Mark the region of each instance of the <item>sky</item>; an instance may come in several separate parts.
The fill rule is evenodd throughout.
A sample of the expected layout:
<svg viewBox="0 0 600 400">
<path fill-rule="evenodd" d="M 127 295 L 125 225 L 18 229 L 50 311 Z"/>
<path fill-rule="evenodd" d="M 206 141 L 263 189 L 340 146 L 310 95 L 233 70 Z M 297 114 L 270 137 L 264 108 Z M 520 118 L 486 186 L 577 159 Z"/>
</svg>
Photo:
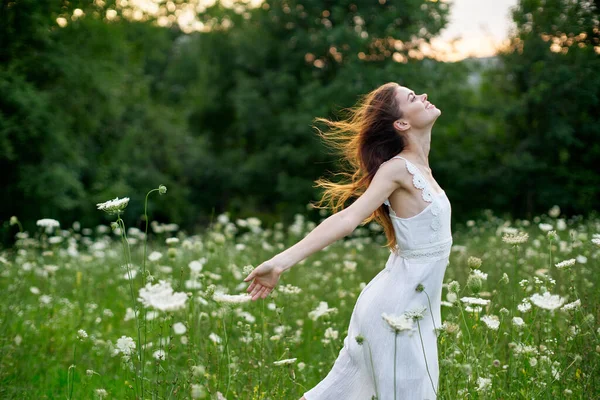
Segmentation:
<svg viewBox="0 0 600 400">
<path fill-rule="evenodd" d="M 431 46 L 422 48 L 423 52 L 440 60 L 449 61 L 455 61 L 468 57 L 484 57 L 493 55 L 498 47 L 506 40 L 511 21 L 509 9 L 517 4 L 518 0 L 440 0 L 450 4 L 450 20 L 447 26 L 438 37 L 432 39 Z M 195 18 L 196 13 L 201 12 L 208 5 L 212 4 L 217 0 L 192 0 L 179 5 L 181 12 L 176 19 L 184 31 L 191 30 L 203 30 L 203 24 Z M 174 8 L 173 0 L 132 0 L 117 0 L 121 5 L 133 7 L 132 17 L 139 20 L 142 16 L 142 11 L 153 15 L 158 11 L 160 2 Z M 260 6 L 263 0 L 241 0 L 252 7 Z M 237 0 L 219 0 L 226 6 L 233 6 Z M 169 24 L 168 17 L 161 17 L 158 22 L 163 26 Z M 94 3 L 103 4 L 105 0 L 94 0 Z M 451 41 L 456 38 L 460 38 L 452 46 Z"/>
<path fill-rule="evenodd" d="M 509 9 L 517 4 L 518 0 L 453 0 L 450 9 L 450 20 L 446 28 L 441 31 L 441 35 L 432 40 L 432 49 L 437 49 L 447 52 L 443 60 L 454 61 L 470 56 L 479 57 L 490 56 L 495 53 L 495 48 L 501 44 L 507 37 L 511 21 Z M 462 37 L 455 44 L 455 49 L 451 49 L 450 42 L 454 37 Z"/>
</svg>

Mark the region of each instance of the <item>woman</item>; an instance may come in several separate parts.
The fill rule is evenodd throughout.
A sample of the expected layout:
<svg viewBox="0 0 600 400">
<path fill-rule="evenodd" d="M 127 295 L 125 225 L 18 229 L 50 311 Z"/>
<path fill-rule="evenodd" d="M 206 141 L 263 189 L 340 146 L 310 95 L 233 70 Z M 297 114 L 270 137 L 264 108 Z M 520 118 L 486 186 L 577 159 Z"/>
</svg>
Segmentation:
<svg viewBox="0 0 600 400">
<path fill-rule="evenodd" d="M 433 177 L 428 164 L 432 126 L 442 112 L 428 101 L 426 94 L 418 95 L 408 88 L 394 83 L 387 83 L 366 95 L 351 111 L 350 117 L 343 121 L 330 121 L 318 118 L 333 129 L 326 135 L 319 131 L 322 137 L 328 139 L 339 149 L 353 168 L 352 173 L 341 173 L 352 180 L 349 184 L 338 184 L 319 179 L 316 184 L 327 189 L 317 207 L 326 200 L 334 213 L 298 243 L 255 268 L 244 280 L 252 281 L 247 290 L 254 300 L 266 297 L 277 284 L 282 273 L 310 255 L 353 232 L 358 225 L 375 219 L 383 225 L 391 253 L 384 268 L 366 286 L 359 295 L 352 314 L 344 344 L 331 370 L 325 378 L 303 396 L 300 400 L 364 400 L 371 399 L 434 400 L 437 394 L 439 372 L 436 328 L 441 326 L 440 308 L 442 284 L 452 244 L 450 202 Z M 349 207 L 343 208 L 345 201 L 351 197 L 359 197 Z"/>
</svg>

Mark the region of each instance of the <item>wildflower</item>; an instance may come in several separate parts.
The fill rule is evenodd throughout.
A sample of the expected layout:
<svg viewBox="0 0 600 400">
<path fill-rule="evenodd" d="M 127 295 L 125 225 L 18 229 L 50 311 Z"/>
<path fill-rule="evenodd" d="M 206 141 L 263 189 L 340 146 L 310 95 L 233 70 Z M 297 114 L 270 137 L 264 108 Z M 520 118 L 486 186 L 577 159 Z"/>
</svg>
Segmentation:
<svg viewBox="0 0 600 400">
<path fill-rule="evenodd" d="M 554 205 L 549 211 L 548 213 L 550 217 L 555 218 L 559 216 L 561 211 L 560 212 L 560 208 L 558 205 Z"/>
<path fill-rule="evenodd" d="M 195 365 L 191 367 L 191 369 L 192 375 L 196 377 L 204 375 L 206 370 L 204 366 L 202 365 Z"/>
<path fill-rule="evenodd" d="M 58 228 L 60 225 L 59 221 L 58 221 L 54 219 L 47 218 L 43 219 L 37 220 L 36 225 L 42 227 L 44 227 L 47 233 L 51 233 L 54 228 Z"/>
<path fill-rule="evenodd" d="M 286 284 L 286 285 L 278 287 L 278 291 L 283 293 L 290 294 L 297 294 L 303 291 L 298 287 L 294 286 L 290 284 Z"/>
<path fill-rule="evenodd" d="M 294 363 L 297 359 L 298 358 L 294 358 L 290 359 L 285 359 L 273 362 L 274 365 L 285 365 Z"/>
<path fill-rule="evenodd" d="M 414 330 L 413 320 L 403 314 L 398 316 L 394 315 L 390 315 L 386 313 L 382 313 L 382 317 L 395 332 L 397 333 L 405 330 L 410 331 Z"/>
<path fill-rule="evenodd" d="M 507 274 L 508 273 L 503 273 L 503 275 L 500 280 L 500 282 L 504 284 L 508 284 L 509 282 L 509 278 Z"/>
<path fill-rule="evenodd" d="M 191 397 L 194 399 L 199 399 L 206 398 L 206 392 L 204 386 L 203 386 L 199 384 L 192 384 L 191 387 Z"/>
<path fill-rule="evenodd" d="M 173 329 L 176 335 L 181 335 L 185 333 L 187 329 L 185 325 L 183 323 L 179 322 L 178 322 L 173 325 Z"/>
<path fill-rule="evenodd" d="M 468 266 L 471 268 L 478 268 L 482 265 L 482 261 L 480 258 L 472 256 L 470 256 L 467 261 Z"/>
<path fill-rule="evenodd" d="M 163 256 L 162 253 L 155 251 L 153 251 L 153 252 L 149 254 L 148 259 L 151 261 L 158 261 Z"/>
<path fill-rule="evenodd" d="M 424 290 L 424 286 L 420 283 L 419 283 L 416 288 L 415 290 L 418 292 L 423 292 Z"/>
<path fill-rule="evenodd" d="M 160 185 L 159 188 L 159 194 L 161 195 L 166 193 L 167 191 L 167 190 L 166 186 L 162 185 Z"/>
<path fill-rule="evenodd" d="M 500 322 L 498 317 L 494 315 L 486 315 L 481 318 L 481 319 L 487 326 L 489 328 L 493 330 L 497 330 L 499 326 Z"/>
<path fill-rule="evenodd" d="M 518 310 L 524 313 L 525 312 L 529 311 L 531 309 L 531 305 L 529 301 L 527 299 L 523 299 L 523 301 L 521 304 L 517 305 Z"/>
<path fill-rule="evenodd" d="M 478 269 L 474 269 L 471 271 L 473 275 L 477 277 L 483 279 L 481 280 L 486 280 L 488 276 L 488 274 L 486 273 L 484 273 L 480 270 Z"/>
<path fill-rule="evenodd" d="M 213 294 L 213 300 L 214 300 L 220 303 L 225 303 L 229 304 L 242 303 L 250 301 L 252 297 L 247 293 L 236 295 L 231 295 L 218 292 Z"/>
<path fill-rule="evenodd" d="M 595 244 L 599 246 L 600 246 L 600 238 L 594 238 L 593 237 L 592 242 Z"/>
<path fill-rule="evenodd" d="M 129 202 L 129 198 L 127 197 L 120 199 L 117 196 L 115 199 L 102 203 L 97 203 L 98 210 L 102 210 L 110 214 L 117 214 L 121 213 L 125 209 Z"/>
<path fill-rule="evenodd" d="M 95 390 L 96 395 L 101 399 L 102 399 L 108 395 L 108 394 L 106 390 L 102 388 L 99 388 Z"/>
<path fill-rule="evenodd" d="M 541 230 L 545 232 L 549 232 L 554 227 L 550 224 L 545 223 L 541 223 L 538 225 Z"/>
<path fill-rule="evenodd" d="M 312 311 L 308 314 L 310 318 L 314 321 L 315 321 L 320 317 L 326 315 L 330 313 L 334 313 L 338 311 L 338 309 L 334 307 L 335 308 L 328 308 L 328 306 L 327 302 L 321 301 L 316 309 Z"/>
<path fill-rule="evenodd" d="M 537 306 L 541 308 L 549 310 L 553 310 L 563 305 L 565 299 L 557 295 L 552 295 L 548 292 L 544 292 L 543 295 L 537 294 L 533 294 L 530 298 L 531 302 Z"/>
<path fill-rule="evenodd" d="M 574 258 L 570 258 L 572 259 L 565 260 L 554 265 L 559 269 L 564 269 L 574 265 L 576 261 L 576 259 Z"/>
<path fill-rule="evenodd" d="M 210 338 L 212 342 L 216 344 L 221 342 L 221 338 L 215 333 L 211 333 L 209 336 L 209 340 Z"/>
<path fill-rule="evenodd" d="M 551 241 L 559 240 L 558 239 L 558 235 L 556 231 L 557 230 L 552 230 L 547 232 L 547 238 Z"/>
<path fill-rule="evenodd" d="M 460 290 L 460 286 L 459 282 L 455 281 L 451 281 L 448 285 L 448 288 L 449 292 L 458 293 Z"/>
<path fill-rule="evenodd" d="M 480 298 L 466 297 L 462 297 L 460 300 L 465 303 L 468 304 L 486 305 L 490 303 L 490 300 Z"/>
<path fill-rule="evenodd" d="M 512 244 L 520 244 L 525 243 L 528 239 L 528 233 L 520 232 L 519 233 L 513 234 L 508 233 L 503 236 L 502 239 L 505 243 Z"/>
<path fill-rule="evenodd" d="M 159 310 L 166 311 L 172 311 L 184 308 L 187 298 L 187 294 L 182 292 L 174 292 L 170 284 L 170 283 L 160 279 L 158 284 L 153 285 L 149 282 L 144 288 L 140 288 L 138 300 L 146 307 L 152 307 Z"/>
<path fill-rule="evenodd" d="M 82 329 L 80 329 L 77 331 L 77 335 L 80 340 L 82 340 L 89 337 L 86 331 Z"/>
<path fill-rule="evenodd" d="M 581 305 L 581 303 L 580 299 L 578 299 L 573 302 L 566 304 L 560 308 L 562 309 L 560 310 L 564 310 L 564 311 L 576 309 Z"/>
<path fill-rule="evenodd" d="M 9 224 L 10 224 L 10 226 L 18 224 L 18 220 L 16 216 L 11 216 Z"/>
<path fill-rule="evenodd" d="M 483 282 L 483 281 L 479 276 L 475 275 L 469 275 L 467 279 L 467 283 L 466 284 L 473 292 L 477 293 L 481 290 Z"/>
<path fill-rule="evenodd" d="M 418 306 L 413 309 L 407 311 L 403 314 L 408 318 L 410 318 L 416 321 L 416 320 L 420 320 L 424 318 L 424 314 L 427 308 L 424 306 Z"/>
<path fill-rule="evenodd" d="M 176 244 L 180 242 L 179 238 L 175 237 L 170 237 L 165 240 L 165 243 L 168 245 Z"/>
<path fill-rule="evenodd" d="M 479 386 L 475 389 L 480 392 L 489 390 L 492 386 L 492 382 L 490 378 L 477 377 L 477 383 Z"/>
<path fill-rule="evenodd" d="M 131 337 L 123 336 L 117 340 L 116 345 L 117 349 L 123 354 L 126 356 L 130 356 L 134 351 L 136 347 L 136 343 Z"/>
<path fill-rule="evenodd" d="M 158 360 L 164 360 L 166 356 L 166 354 L 164 350 L 160 349 L 153 352 L 153 357 Z"/>
<path fill-rule="evenodd" d="M 520 317 L 513 317 L 512 322 L 514 326 L 520 327 L 524 325 L 524 320 Z"/>
</svg>

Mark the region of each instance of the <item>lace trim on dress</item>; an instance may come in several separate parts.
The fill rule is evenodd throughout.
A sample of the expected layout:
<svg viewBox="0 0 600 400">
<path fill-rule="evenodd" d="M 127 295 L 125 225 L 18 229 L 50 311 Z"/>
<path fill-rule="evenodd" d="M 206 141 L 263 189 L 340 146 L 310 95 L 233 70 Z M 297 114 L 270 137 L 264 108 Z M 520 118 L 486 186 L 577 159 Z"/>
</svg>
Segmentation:
<svg viewBox="0 0 600 400">
<path fill-rule="evenodd" d="M 410 249 L 401 249 L 397 246 L 392 252 L 399 256 L 410 260 L 423 261 L 433 261 L 447 257 L 450 254 L 453 241 L 451 236 L 442 242 L 438 242 L 433 245 Z"/>
<path fill-rule="evenodd" d="M 434 196 L 428 181 L 423 177 L 419 169 L 410 161 L 400 156 L 395 156 L 391 158 L 399 158 L 404 160 L 407 170 L 413 177 L 412 181 L 414 186 L 421 191 L 422 197 L 424 201 L 431 203 L 431 207 L 428 207 L 434 216 L 430 226 L 432 230 L 429 239 L 431 243 L 436 242 L 440 237 L 441 233 L 440 228 L 442 226 L 439 214 L 441 210 L 441 206 L 437 201 L 433 202 Z M 397 217 L 396 213 L 394 212 L 388 199 L 384 200 L 384 202 L 388 207 L 390 215 Z M 384 163 L 390 161 L 391 159 L 384 162 Z M 422 212 L 427 210 L 425 208 Z"/>
</svg>

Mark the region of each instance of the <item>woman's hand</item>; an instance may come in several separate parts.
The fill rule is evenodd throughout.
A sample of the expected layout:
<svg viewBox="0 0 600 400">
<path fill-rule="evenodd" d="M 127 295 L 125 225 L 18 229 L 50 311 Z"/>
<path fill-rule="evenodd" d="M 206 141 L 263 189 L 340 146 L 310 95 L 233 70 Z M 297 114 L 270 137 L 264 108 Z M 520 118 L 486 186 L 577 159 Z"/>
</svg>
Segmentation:
<svg viewBox="0 0 600 400">
<path fill-rule="evenodd" d="M 274 258 L 264 262 L 254 269 L 244 280 L 246 282 L 253 279 L 254 280 L 247 289 L 251 296 L 253 301 L 261 297 L 264 299 L 273 289 L 277 284 L 284 270 L 282 265 Z"/>
</svg>

